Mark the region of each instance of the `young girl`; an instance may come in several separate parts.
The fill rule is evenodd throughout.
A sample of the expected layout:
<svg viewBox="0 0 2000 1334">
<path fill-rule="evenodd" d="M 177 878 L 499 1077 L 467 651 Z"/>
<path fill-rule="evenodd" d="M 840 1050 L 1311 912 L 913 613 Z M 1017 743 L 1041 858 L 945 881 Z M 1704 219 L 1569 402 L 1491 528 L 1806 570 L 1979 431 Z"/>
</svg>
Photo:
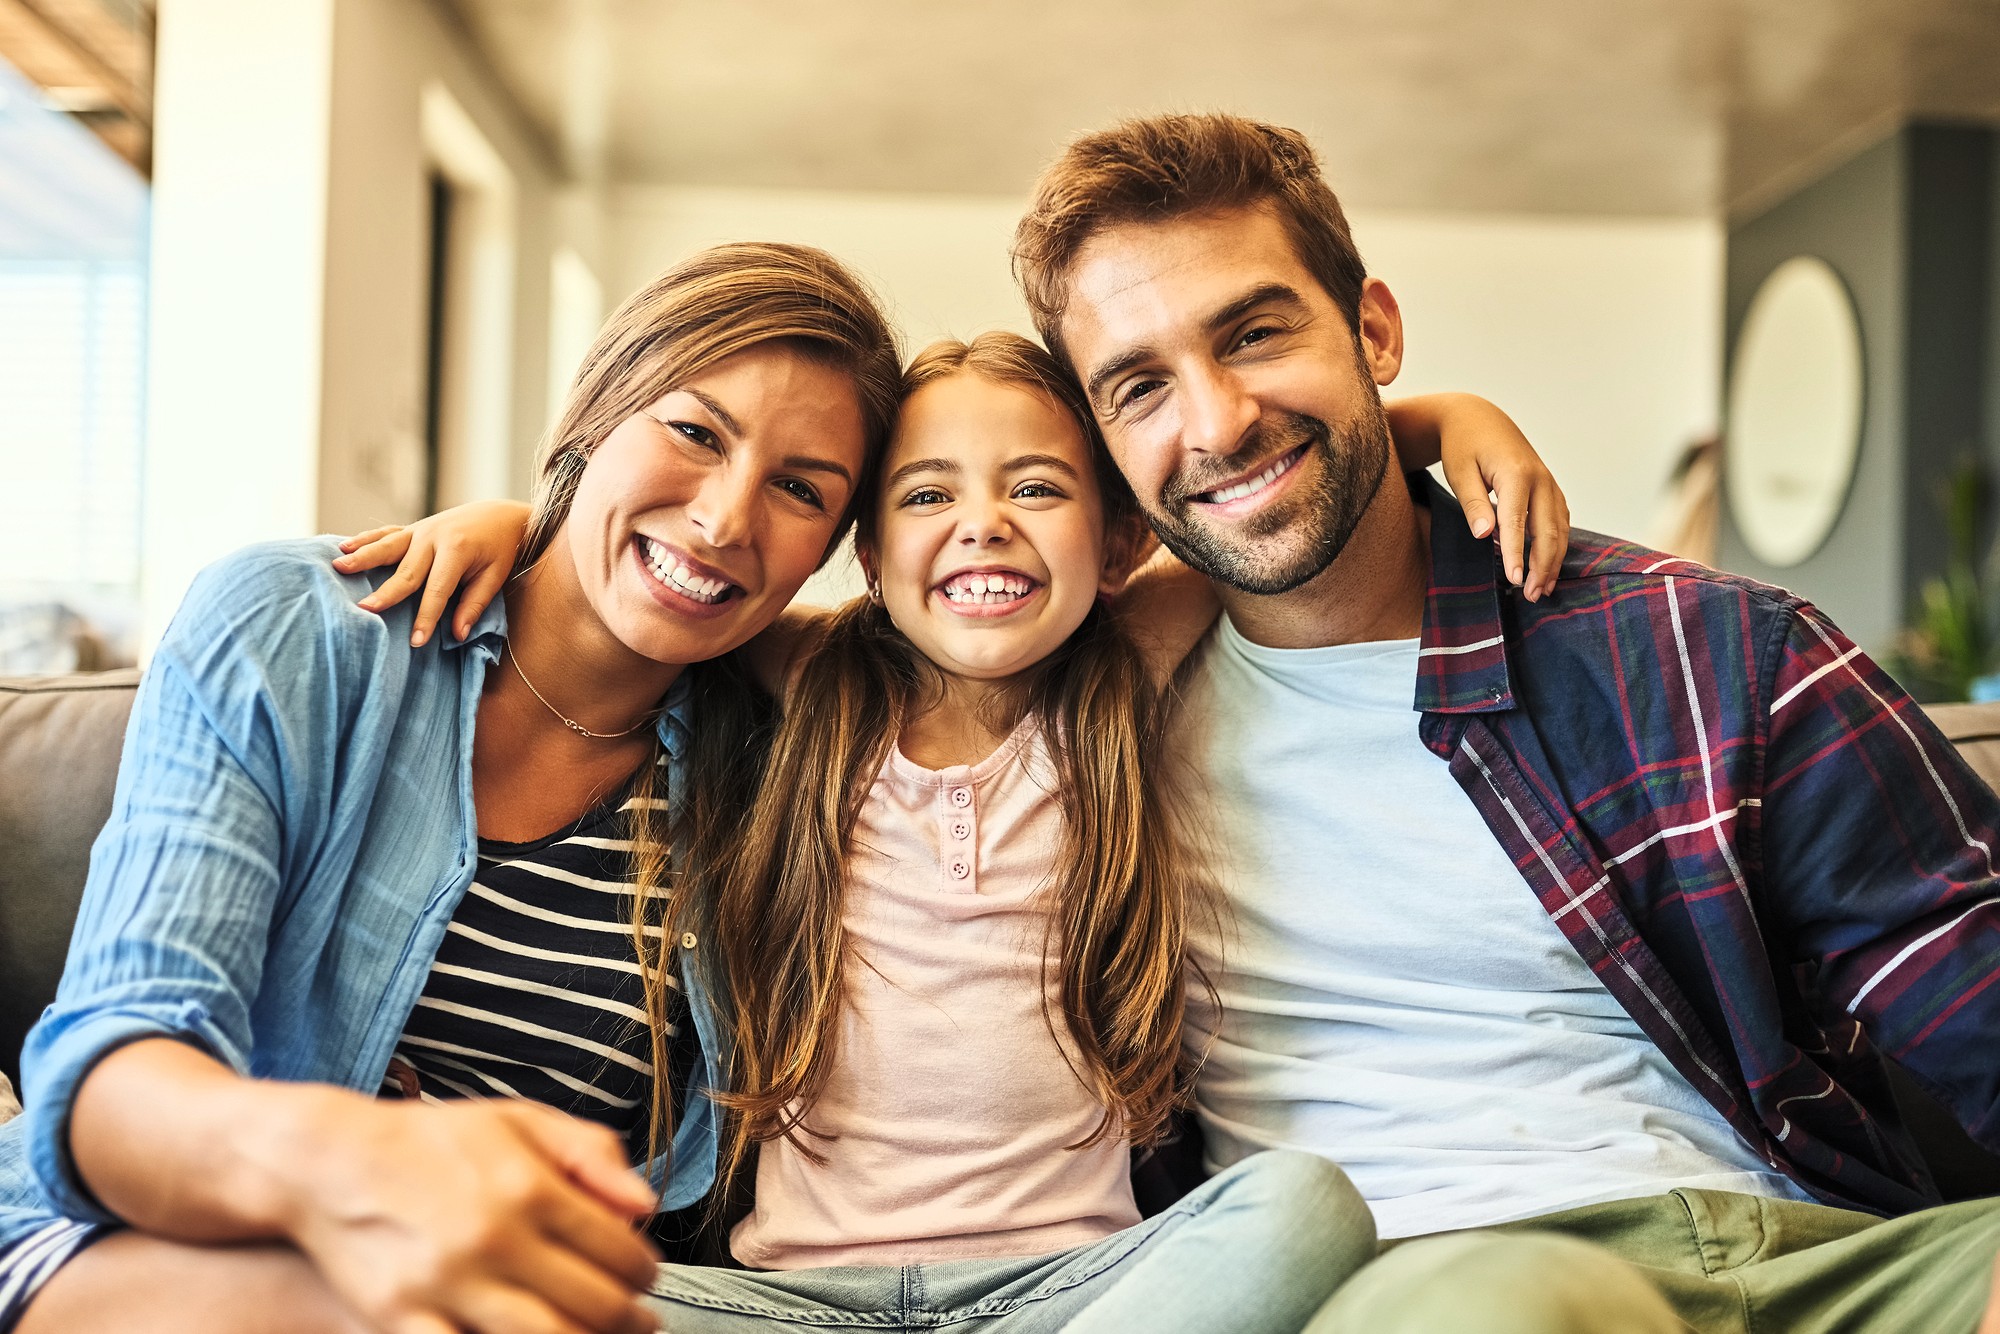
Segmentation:
<svg viewBox="0 0 2000 1334">
<path fill-rule="evenodd" d="M 664 1266 L 653 1297 L 672 1330 L 746 1330 L 774 1320 L 837 1328 L 907 1322 L 972 1329 L 1217 1329 L 1295 1331 L 1374 1249 L 1373 1220 L 1345 1177 L 1322 1157 L 1281 1151 L 1254 1156 L 1142 1223 L 1130 1189 L 1130 1147 L 1158 1142 L 1189 1084 L 1179 1029 L 1190 971 L 1186 940 L 1204 913 L 1162 779 L 1160 685 L 1216 613 L 1204 580 L 1156 563 L 1109 605 L 1142 548 L 1143 528 L 1078 392 L 1048 353 L 1010 334 L 927 348 L 911 365 L 881 484 L 862 498 L 856 537 L 870 592 L 829 618 L 793 617 L 752 646 L 753 660 L 786 706 L 762 788 L 735 856 L 704 871 L 699 917 L 732 1035 L 726 1165 L 757 1155 L 754 1205 L 730 1238 L 745 1271 Z"/>
</svg>

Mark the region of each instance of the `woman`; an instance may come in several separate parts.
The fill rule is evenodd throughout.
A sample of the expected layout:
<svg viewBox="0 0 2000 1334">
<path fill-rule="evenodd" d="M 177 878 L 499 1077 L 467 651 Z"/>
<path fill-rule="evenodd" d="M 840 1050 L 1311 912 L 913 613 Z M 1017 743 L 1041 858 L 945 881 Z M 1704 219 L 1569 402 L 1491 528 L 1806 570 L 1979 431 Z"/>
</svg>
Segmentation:
<svg viewBox="0 0 2000 1334">
<path fill-rule="evenodd" d="M 0 1130 L 0 1321 L 25 1334 L 120 1329 L 205 1331 L 628 1331 L 655 1324 L 636 1303 L 657 1259 L 633 1222 L 700 1197 L 712 1180 L 716 1135 L 706 1099 L 681 1097 L 670 1070 L 716 1082 L 713 1012 L 700 984 L 701 935 L 662 888 L 670 844 L 697 868 L 755 789 L 756 696 L 718 658 L 769 624 L 844 532 L 853 495 L 867 486 L 893 412 L 898 366 L 889 329 L 861 286 L 827 255 L 802 247 L 746 244 L 707 251 L 668 273 L 615 314 L 587 359 L 544 464 L 523 573 L 469 635 L 411 649 L 408 632 L 356 606 L 372 585 L 331 571 L 327 542 L 275 543 L 226 559 L 200 577 L 154 658 L 134 713 L 110 823 L 97 846 L 62 992 L 27 1044 L 27 1114 Z M 575 994 L 607 1021 L 579 1044 L 552 1014 Z M 548 1099 L 452 1100 L 533 1078 L 554 1092 Z M 627 1168 L 629 1146 L 651 1165 L 651 1185 Z"/>
</svg>

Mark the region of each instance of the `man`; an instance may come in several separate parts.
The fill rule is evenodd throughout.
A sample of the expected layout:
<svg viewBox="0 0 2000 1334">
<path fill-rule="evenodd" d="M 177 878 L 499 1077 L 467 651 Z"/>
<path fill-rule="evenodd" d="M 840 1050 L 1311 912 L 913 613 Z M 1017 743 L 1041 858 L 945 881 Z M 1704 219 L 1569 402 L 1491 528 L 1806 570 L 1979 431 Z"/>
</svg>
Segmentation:
<svg viewBox="0 0 2000 1334">
<path fill-rule="evenodd" d="M 1230 116 L 1172 116 L 1131 123 L 1074 142 L 1044 175 L 1016 237 L 1016 267 L 1040 331 L 1083 382 L 1113 453 L 1166 546 L 1216 581 L 1227 615 L 1187 671 L 1185 740 L 1211 801 L 1204 813 L 1234 925 L 1211 959 L 1223 1007 L 1197 1024 L 1207 1052 L 1197 1097 L 1210 1171 L 1266 1146 L 1310 1147 L 1345 1164 L 1395 1243 L 1314 1325 L 1351 1330 L 1974 1330 L 2000 1249 L 2000 1200 L 1944 1206 L 1891 1104 L 1880 1058 L 1902 1062 L 1990 1149 L 2000 1145 L 2000 805 L 1900 691 L 1811 606 L 1782 592 L 1614 541 L 1579 533 L 1551 599 L 1518 599 L 1449 496 L 1394 472 L 1377 390 L 1399 372 L 1403 331 L 1393 296 L 1367 274 L 1303 136 Z"/>
</svg>

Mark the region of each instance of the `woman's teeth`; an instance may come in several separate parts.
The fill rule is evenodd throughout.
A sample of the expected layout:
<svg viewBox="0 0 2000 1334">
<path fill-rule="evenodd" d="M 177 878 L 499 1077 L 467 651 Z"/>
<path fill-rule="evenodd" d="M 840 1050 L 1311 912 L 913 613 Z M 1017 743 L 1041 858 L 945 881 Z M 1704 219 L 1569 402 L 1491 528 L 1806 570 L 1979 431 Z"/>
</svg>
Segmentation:
<svg viewBox="0 0 2000 1334">
<path fill-rule="evenodd" d="M 987 605 L 1015 600 L 1027 596 L 1036 586 L 1033 581 L 1017 574 L 989 573 L 973 573 L 954 576 L 943 584 L 944 595 L 952 602 L 965 605 Z"/>
<path fill-rule="evenodd" d="M 728 581 L 703 577 L 694 573 L 659 544 L 641 536 L 641 550 L 650 571 L 658 581 L 697 602 L 712 603 L 721 601 L 732 587 Z"/>
<path fill-rule="evenodd" d="M 1261 491 L 1290 469 L 1296 461 L 1296 453 L 1288 453 L 1262 472 L 1247 480 L 1209 493 L 1199 498 L 1211 503 L 1226 503 Z"/>
</svg>

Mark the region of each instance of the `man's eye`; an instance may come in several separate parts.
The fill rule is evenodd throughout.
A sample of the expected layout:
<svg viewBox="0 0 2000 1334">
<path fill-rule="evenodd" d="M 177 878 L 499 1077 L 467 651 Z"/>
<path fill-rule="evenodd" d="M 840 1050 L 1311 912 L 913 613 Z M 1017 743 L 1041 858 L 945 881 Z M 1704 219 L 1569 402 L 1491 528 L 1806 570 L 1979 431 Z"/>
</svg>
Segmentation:
<svg viewBox="0 0 2000 1334">
<path fill-rule="evenodd" d="M 1242 334 L 1238 341 L 1238 347 L 1244 347 L 1253 346 L 1267 340 L 1278 332 L 1273 326 L 1260 326 L 1251 329 Z"/>
<path fill-rule="evenodd" d="M 778 485 L 788 494 L 815 510 L 824 510 L 824 503 L 816 489 L 808 483 L 796 478 L 780 479 Z"/>
<path fill-rule="evenodd" d="M 1137 405 L 1145 399 L 1154 395 L 1163 385 L 1162 381 L 1155 379 L 1136 382 L 1127 388 L 1120 400 L 1119 407 L 1128 407 Z"/>
</svg>

